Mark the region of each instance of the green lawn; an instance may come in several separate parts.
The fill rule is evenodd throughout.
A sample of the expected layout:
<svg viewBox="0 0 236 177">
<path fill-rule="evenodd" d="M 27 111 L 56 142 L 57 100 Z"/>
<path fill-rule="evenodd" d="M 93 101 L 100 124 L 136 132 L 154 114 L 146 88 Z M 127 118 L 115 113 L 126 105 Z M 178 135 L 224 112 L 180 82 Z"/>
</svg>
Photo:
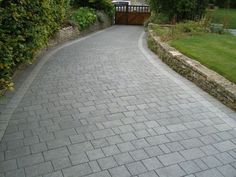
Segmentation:
<svg viewBox="0 0 236 177">
<path fill-rule="evenodd" d="M 229 34 L 220 35 L 218 34 L 205 33 L 203 34 L 190 36 L 182 39 L 180 39 L 169 41 L 170 44 L 184 54 L 198 61 L 209 68 L 217 72 L 226 78 L 235 83 L 236 83 L 236 37 Z"/>
<path fill-rule="evenodd" d="M 211 17 L 212 18 L 212 22 L 215 23 L 220 23 L 225 24 L 226 22 L 226 26 L 227 28 L 236 29 L 236 9 L 218 9 L 216 10 L 210 10 L 207 12 L 207 16 Z"/>
</svg>

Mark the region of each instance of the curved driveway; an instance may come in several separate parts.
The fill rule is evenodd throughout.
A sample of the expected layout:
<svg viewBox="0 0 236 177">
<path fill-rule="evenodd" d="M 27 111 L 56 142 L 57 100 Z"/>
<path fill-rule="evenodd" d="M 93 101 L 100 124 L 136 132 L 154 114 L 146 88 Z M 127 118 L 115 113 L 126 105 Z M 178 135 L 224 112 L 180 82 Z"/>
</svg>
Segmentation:
<svg viewBox="0 0 236 177">
<path fill-rule="evenodd" d="M 8 126 L 0 145 L 0 177 L 79 177 L 83 176 L 96 177 L 126 177 L 130 176 L 149 177 L 177 177 L 182 176 L 195 177 L 236 177 L 236 113 L 230 110 L 188 81 L 171 70 L 146 48 L 142 27 L 130 26 L 115 26 L 58 49 L 43 59 L 44 63 L 37 65 L 25 83 L 25 90 L 19 94 L 18 103 L 12 115 Z"/>
</svg>

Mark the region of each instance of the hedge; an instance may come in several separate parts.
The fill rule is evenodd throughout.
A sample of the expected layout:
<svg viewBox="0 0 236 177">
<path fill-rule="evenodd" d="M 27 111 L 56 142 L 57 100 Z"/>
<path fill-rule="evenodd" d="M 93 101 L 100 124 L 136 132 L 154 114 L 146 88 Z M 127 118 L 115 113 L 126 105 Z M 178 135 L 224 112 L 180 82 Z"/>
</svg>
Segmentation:
<svg viewBox="0 0 236 177">
<path fill-rule="evenodd" d="M 13 1 L 5 0 L 0 0 L 0 67 L 0 93 L 2 93 L 8 89 L 13 89 L 12 76 L 14 70 L 19 64 L 24 63 L 30 63 L 33 59 L 39 49 L 43 47 L 47 42 L 50 36 L 52 36 L 59 28 L 65 17 L 66 9 L 68 4 L 68 0 L 11 0 Z"/>
</svg>

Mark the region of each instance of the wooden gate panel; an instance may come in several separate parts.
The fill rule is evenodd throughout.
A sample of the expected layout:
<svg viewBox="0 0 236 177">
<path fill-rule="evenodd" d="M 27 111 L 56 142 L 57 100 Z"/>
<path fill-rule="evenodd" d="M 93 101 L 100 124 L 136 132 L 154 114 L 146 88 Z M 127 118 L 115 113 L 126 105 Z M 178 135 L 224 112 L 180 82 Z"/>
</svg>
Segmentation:
<svg viewBox="0 0 236 177">
<path fill-rule="evenodd" d="M 134 12 L 129 12 L 128 17 L 128 24 L 131 25 L 143 25 L 146 20 L 150 17 L 150 13 L 146 13 Z"/>
<path fill-rule="evenodd" d="M 115 19 L 115 24 L 132 25 L 143 25 L 146 19 L 147 20 L 150 16 L 150 7 L 148 6 L 140 6 L 134 5 L 122 4 L 120 5 L 116 5 L 115 10 L 116 8 Z"/>
<path fill-rule="evenodd" d="M 128 16 L 127 18 L 127 13 L 121 12 L 116 12 L 115 20 L 115 24 L 126 25 L 127 24 Z"/>
</svg>

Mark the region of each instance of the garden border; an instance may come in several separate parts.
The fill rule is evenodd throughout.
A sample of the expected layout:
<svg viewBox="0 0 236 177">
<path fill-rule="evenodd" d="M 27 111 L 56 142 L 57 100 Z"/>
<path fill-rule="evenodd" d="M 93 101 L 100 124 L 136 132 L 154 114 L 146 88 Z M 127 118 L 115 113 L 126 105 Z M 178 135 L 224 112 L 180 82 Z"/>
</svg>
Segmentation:
<svg viewBox="0 0 236 177">
<path fill-rule="evenodd" d="M 156 36 L 151 28 L 154 24 L 149 24 L 147 31 L 148 35 L 148 47 L 159 56 L 162 60 L 164 62 L 177 72 L 182 75 L 186 78 L 191 81 L 204 90 L 219 100 L 227 106 L 235 110 L 236 110 L 236 85 L 217 73 L 211 70 L 204 66 L 199 62 L 188 57 L 184 55 L 174 48 L 165 43 L 161 41 L 160 37 Z"/>
</svg>

